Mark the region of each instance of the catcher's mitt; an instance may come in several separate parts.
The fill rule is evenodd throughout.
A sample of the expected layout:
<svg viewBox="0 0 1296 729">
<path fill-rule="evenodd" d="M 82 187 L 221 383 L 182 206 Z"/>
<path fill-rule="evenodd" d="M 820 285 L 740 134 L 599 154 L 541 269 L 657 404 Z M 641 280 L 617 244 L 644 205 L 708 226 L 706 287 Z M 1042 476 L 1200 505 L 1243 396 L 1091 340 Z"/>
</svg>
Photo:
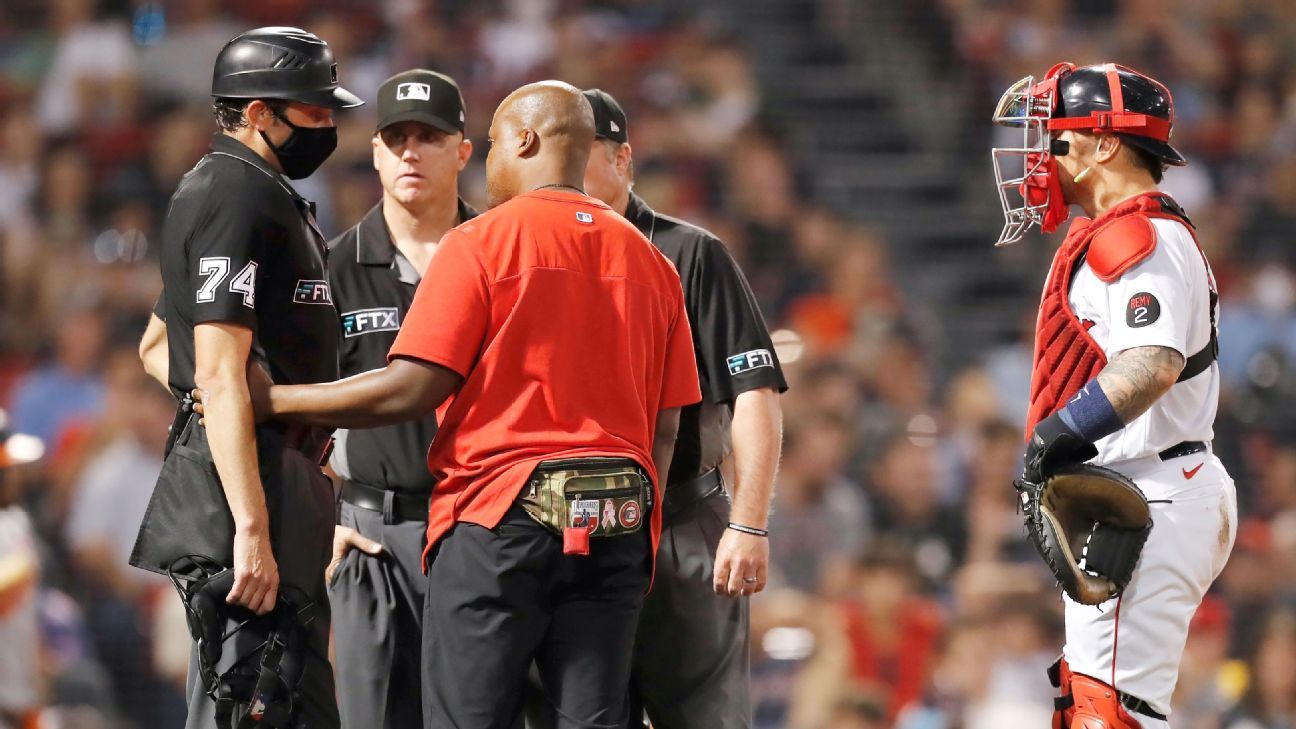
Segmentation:
<svg viewBox="0 0 1296 729">
<path fill-rule="evenodd" d="M 1059 469 L 1041 485 L 1022 479 L 1015 481 L 1029 537 L 1067 594 L 1081 604 L 1096 605 L 1120 594 L 1128 584 L 1152 525 L 1149 506 L 1145 496 L 1132 480 L 1112 470 L 1088 464 L 1079 464 Z"/>
</svg>

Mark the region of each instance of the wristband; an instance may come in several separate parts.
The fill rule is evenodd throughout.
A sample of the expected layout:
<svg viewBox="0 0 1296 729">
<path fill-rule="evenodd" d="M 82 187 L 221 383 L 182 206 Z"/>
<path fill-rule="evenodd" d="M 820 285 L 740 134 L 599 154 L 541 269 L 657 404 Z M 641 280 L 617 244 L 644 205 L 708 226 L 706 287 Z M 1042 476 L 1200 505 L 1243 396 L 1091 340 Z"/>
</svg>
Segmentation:
<svg viewBox="0 0 1296 729">
<path fill-rule="evenodd" d="M 766 530 L 739 524 L 732 522 L 728 522 L 727 528 L 735 531 L 760 537 L 768 537 L 769 532 Z"/>
<path fill-rule="evenodd" d="M 1123 428 L 1124 425 L 1096 378 L 1089 381 L 1058 414 L 1063 423 L 1084 440 L 1093 443 Z"/>
</svg>

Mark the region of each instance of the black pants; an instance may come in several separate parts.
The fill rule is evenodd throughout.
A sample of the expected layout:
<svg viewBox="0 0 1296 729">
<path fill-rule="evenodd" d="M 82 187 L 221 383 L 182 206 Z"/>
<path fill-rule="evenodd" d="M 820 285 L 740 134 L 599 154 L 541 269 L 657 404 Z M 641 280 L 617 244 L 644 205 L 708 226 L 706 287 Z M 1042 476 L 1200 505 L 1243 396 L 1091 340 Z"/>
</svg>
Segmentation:
<svg viewBox="0 0 1296 729">
<path fill-rule="evenodd" d="M 643 729 L 647 715 L 655 729 L 749 729 L 752 724 L 749 660 L 749 607 L 747 598 L 732 598 L 714 593 L 713 573 L 716 550 L 728 522 L 730 503 L 722 488 L 709 496 L 672 512 L 663 527 L 653 588 L 646 597 L 637 632 L 627 729 Z M 527 729 L 555 729 L 555 713 L 544 703 L 534 676 L 527 693 Z"/>
<path fill-rule="evenodd" d="M 427 583 L 420 566 L 426 538 L 427 520 L 414 521 L 385 518 L 382 513 L 342 502 L 339 523 L 383 545 L 383 553 L 373 556 L 352 548 L 335 572 L 328 589 L 332 609 L 339 709 L 344 726 L 373 729 L 419 729 L 423 726 L 420 651 L 424 603 Z"/>
<path fill-rule="evenodd" d="M 589 556 L 564 556 L 561 539 L 534 521 L 515 505 L 494 530 L 459 522 L 438 544 L 429 569 L 424 615 L 423 649 L 424 715 L 426 729 L 519 729 L 522 725 L 522 695 L 531 661 L 538 666 L 545 699 L 556 709 L 559 729 L 617 729 L 628 719 L 627 698 L 635 629 L 649 579 L 649 536 L 646 528 L 632 535 L 591 540 Z"/>
</svg>

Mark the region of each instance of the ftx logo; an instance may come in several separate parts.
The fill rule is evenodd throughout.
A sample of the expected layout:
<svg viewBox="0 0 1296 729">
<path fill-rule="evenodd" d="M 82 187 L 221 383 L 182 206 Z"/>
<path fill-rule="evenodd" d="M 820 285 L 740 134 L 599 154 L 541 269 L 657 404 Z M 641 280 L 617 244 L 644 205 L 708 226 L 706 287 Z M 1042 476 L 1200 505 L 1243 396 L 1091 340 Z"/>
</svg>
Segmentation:
<svg viewBox="0 0 1296 729">
<path fill-rule="evenodd" d="M 731 356 L 726 360 L 730 375 L 734 376 L 763 367 L 774 367 L 773 355 L 766 349 L 758 349 Z"/>
<path fill-rule="evenodd" d="M 309 304 L 332 305 L 331 291 L 327 281 L 319 280 L 298 280 L 294 292 L 293 299 L 295 303 Z"/>
<path fill-rule="evenodd" d="M 398 331 L 400 327 L 398 308 L 375 308 L 359 310 L 343 313 L 341 319 L 344 331 L 344 336 L 348 338 L 372 332 L 389 331 Z"/>
</svg>

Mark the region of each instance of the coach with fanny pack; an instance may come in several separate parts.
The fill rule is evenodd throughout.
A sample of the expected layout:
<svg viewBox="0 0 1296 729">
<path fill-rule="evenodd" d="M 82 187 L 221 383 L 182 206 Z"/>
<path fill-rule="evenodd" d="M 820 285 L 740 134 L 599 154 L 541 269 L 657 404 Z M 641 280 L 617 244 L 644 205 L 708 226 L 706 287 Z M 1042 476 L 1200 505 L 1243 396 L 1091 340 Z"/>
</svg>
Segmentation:
<svg viewBox="0 0 1296 729">
<path fill-rule="evenodd" d="M 635 632 L 661 527 L 659 485 L 671 462 L 681 409 L 701 399 L 691 337 L 679 276 L 666 258 L 622 216 L 581 189 L 595 131 L 592 112 L 579 90 L 559 81 L 522 86 L 503 100 L 492 121 L 486 179 L 492 209 L 446 233 L 437 247 L 384 367 L 329 384 L 270 388 L 257 411 L 283 421 L 354 428 L 402 422 L 437 409 L 439 430 L 428 453 L 428 469 L 437 480 L 429 505 L 422 645 L 423 715 L 427 729 L 491 729 L 520 726 L 524 684 L 533 660 L 562 729 L 621 725 L 629 714 L 626 697 Z"/>
</svg>

